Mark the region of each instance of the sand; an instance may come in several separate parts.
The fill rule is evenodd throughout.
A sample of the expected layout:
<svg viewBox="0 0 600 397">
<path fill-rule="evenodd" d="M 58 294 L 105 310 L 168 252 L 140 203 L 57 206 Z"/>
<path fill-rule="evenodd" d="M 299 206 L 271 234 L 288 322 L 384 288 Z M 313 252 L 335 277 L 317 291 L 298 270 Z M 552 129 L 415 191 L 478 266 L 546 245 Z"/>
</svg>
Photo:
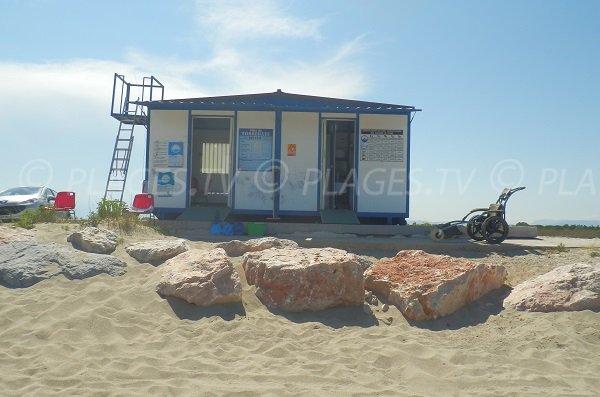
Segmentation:
<svg viewBox="0 0 600 397">
<path fill-rule="evenodd" d="M 118 278 L 102 275 L 77 282 L 55 277 L 25 289 L 11 289 L 0 286 L 0 395 L 169 396 L 201 396 L 224 395 L 247 396 L 317 395 L 398 396 L 588 396 L 600 394 L 600 313 L 588 311 L 567 313 L 528 313 L 502 309 L 502 298 L 507 290 L 498 291 L 446 318 L 426 323 L 410 323 L 393 307 L 386 313 L 373 306 L 375 318 L 364 313 L 361 307 L 288 315 L 273 314 L 262 306 L 241 273 L 244 289 L 244 304 L 207 309 L 160 297 L 154 291 L 158 278 L 155 266 L 138 263 L 124 252 L 123 245 L 133 241 L 156 238 L 150 231 L 134 237 L 126 237 L 114 254 L 128 263 L 127 274 Z M 506 265 L 511 285 L 566 263 L 597 261 L 587 249 L 572 249 L 566 252 L 520 250 L 504 256 L 479 252 L 462 252 L 461 256 Z M 43 225 L 32 233 L 40 240 L 64 243 L 69 232 L 63 226 Z M 191 245 L 200 248 L 211 244 L 198 242 Z M 240 271 L 240 258 L 235 258 L 236 268 Z"/>
</svg>

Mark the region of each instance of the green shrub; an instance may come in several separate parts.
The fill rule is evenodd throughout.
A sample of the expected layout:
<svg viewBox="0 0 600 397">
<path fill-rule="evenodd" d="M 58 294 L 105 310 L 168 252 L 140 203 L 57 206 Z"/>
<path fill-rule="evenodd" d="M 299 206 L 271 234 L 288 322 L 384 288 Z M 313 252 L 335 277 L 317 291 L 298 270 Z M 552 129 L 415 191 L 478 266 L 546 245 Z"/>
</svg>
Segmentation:
<svg viewBox="0 0 600 397">
<path fill-rule="evenodd" d="M 560 243 L 553 249 L 557 252 L 560 253 L 567 252 L 568 250 L 566 246 L 562 243 Z"/>
<path fill-rule="evenodd" d="M 45 210 L 41 208 L 37 208 L 35 209 L 27 210 L 22 213 L 20 217 L 16 220 L 15 224 L 20 227 L 27 229 L 33 228 L 34 224 L 39 223 L 52 223 L 56 222 L 57 218 L 56 213 L 52 211 Z"/>
<path fill-rule="evenodd" d="M 590 251 L 590 256 L 594 258 L 596 257 L 600 257 L 600 252 L 596 251 L 592 251 L 591 253 Z"/>
<path fill-rule="evenodd" d="M 121 234 L 132 234 L 144 222 L 135 214 L 127 213 L 127 204 L 119 200 L 114 200 L 102 199 L 97 205 L 97 211 L 89 213 L 87 221 L 83 225 L 96 227 L 101 223 L 105 224 L 107 227 L 118 230 Z"/>
<path fill-rule="evenodd" d="M 26 229 L 32 229 L 34 225 L 35 221 L 35 217 L 33 213 L 30 211 L 26 211 L 21 215 L 19 219 L 16 220 L 15 224 L 20 227 Z"/>
<path fill-rule="evenodd" d="M 119 218 L 123 216 L 124 212 L 127 208 L 127 204 L 122 201 L 118 200 L 111 200 L 103 199 L 98 203 L 97 208 L 97 213 L 98 217 L 102 220 L 109 219 L 115 219 Z"/>
<path fill-rule="evenodd" d="M 121 233 L 131 234 L 137 229 L 140 224 L 140 220 L 136 214 L 124 213 L 121 217 L 116 220 L 116 225 Z"/>
</svg>

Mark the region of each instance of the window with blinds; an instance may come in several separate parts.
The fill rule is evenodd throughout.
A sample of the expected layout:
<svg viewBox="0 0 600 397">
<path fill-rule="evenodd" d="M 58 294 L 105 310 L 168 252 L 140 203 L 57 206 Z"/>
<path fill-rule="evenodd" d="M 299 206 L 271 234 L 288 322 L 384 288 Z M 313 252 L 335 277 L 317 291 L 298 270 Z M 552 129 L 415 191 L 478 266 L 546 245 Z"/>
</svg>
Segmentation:
<svg viewBox="0 0 600 397">
<path fill-rule="evenodd" d="M 208 173 L 229 174 L 230 160 L 230 143 L 202 143 L 202 166 L 201 173 Z"/>
</svg>

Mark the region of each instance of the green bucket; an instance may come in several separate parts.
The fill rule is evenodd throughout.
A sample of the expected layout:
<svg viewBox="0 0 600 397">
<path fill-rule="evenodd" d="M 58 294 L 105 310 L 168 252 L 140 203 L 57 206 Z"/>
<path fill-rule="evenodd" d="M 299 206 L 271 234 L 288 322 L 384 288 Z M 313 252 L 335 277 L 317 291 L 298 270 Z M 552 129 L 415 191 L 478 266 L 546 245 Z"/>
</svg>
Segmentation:
<svg viewBox="0 0 600 397">
<path fill-rule="evenodd" d="M 248 236 L 257 237 L 261 237 L 265 235 L 266 228 L 266 224 L 264 223 L 251 222 L 247 223 L 247 232 Z"/>
</svg>

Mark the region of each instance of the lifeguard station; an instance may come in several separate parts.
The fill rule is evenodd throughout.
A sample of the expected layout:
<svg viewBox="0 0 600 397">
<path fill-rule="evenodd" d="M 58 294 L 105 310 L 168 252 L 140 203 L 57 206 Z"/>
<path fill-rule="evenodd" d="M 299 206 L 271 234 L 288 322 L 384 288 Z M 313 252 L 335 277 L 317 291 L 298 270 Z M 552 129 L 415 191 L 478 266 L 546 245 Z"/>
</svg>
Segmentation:
<svg viewBox="0 0 600 397">
<path fill-rule="evenodd" d="M 111 115 L 120 122 L 105 194 L 113 194 L 122 199 L 133 142 L 133 128 L 139 124 L 147 129 L 145 191 L 155 196 L 154 213 L 158 218 L 203 221 L 223 220 L 229 216 L 257 219 L 288 220 L 304 219 L 310 222 L 349 224 L 404 224 L 409 214 L 409 190 L 411 123 L 415 113 L 421 110 L 411 106 L 294 94 L 281 91 L 253 94 L 164 100 L 164 87 L 155 77 L 146 77 L 141 84 L 129 84 L 122 75 L 115 74 Z"/>
</svg>

